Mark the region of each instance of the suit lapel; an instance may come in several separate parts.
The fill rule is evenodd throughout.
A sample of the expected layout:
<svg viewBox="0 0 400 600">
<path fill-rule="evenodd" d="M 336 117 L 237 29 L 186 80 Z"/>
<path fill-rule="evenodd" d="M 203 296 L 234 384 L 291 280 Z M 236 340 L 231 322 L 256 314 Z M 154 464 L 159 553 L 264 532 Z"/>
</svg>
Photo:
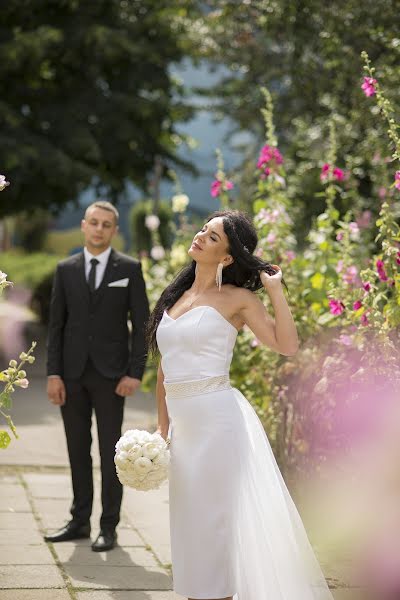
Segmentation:
<svg viewBox="0 0 400 600">
<path fill-rule="evenodd" d="M 84 253 L 82 251 L 77 257 L 76 266 L 77 272 L 76 285 L 79 291 L 82 295 L 86 303 L 89 303 L 89 290 L 88 285 L 86 280 L 85 265 Z"/>
</svg>

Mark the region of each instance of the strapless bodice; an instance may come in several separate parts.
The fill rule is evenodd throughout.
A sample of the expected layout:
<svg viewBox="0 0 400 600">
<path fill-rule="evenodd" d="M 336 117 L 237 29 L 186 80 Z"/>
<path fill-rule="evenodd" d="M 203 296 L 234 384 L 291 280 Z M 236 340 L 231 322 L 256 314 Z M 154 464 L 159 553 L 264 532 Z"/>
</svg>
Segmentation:
<svg viewBox="0 0 400 600">
<path fill-rule="evenodd" d="M 198 306 L 173 319 L 165 311 L 157 329 L 157 340 L 161 355 L 161 364 L 166 382 L 187 381 L 222 375 L 228 375 L 237 334 L 237 329 L 214 308 L 210 306 Z"/>
</svg>

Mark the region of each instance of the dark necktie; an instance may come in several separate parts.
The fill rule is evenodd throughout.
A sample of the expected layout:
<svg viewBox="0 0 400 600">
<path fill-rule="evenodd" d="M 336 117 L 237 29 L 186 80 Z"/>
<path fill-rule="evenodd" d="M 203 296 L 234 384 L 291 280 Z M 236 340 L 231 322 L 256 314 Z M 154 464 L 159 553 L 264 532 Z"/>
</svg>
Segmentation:
<svg viewBox="0 0 400 600">
<path fill-rule="evenodd" d="M 90 272 L 89 270 L 88 283 L 90 292 L 92 293 L 95 291 L 96 287 L 96 267 L 99 262 L 97 259 L 93 258 L 90 261 L 91 265 Z"/>
</svg>

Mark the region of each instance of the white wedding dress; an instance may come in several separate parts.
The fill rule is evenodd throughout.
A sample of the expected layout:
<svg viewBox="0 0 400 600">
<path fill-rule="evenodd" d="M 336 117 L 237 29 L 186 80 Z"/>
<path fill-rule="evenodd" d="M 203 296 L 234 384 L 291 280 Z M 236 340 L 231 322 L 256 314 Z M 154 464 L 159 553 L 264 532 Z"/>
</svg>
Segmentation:
<svg viewBox="0 0 400 600">
<path fill-rule="evenodd" d="M 235 600 L 333 600 L 309 542 L 300 517 L 283 480 L 261 423 L 245 397 L 229 384 L 229 370 L 238 330 L 211 306 L 197 306 L 174 320 L 165 312 L 157 330 L 157 339 L 162 358 L 167 405 L 171 424 L 170 505 L 171 544 L 174 590 L 180 595 L 195 599 L 216 599 L 234 596 Z"/>
</svg>

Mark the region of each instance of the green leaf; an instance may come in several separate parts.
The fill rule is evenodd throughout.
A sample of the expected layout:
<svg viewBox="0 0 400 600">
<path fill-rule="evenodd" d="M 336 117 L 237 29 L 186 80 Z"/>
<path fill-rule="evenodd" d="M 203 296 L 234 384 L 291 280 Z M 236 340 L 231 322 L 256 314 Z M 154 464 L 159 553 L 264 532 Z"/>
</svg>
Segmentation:
<svg viewBox="0 0 400 600">
<path fill-rule="evenodd" d="M 11 394 L 10 394 L 6 392 L 2 392 L 0 395 L 0 407 L 8 410 L 11 409 L 12 405 L 12 401 Z"/>
<path fill-rule="evenodd" d="M 0 433 L 0 448 L 2 449 L 6 449 L 10 443 L 11 442 L 11 438 L 7 431 L 1 430 Z"/>
</svg>

